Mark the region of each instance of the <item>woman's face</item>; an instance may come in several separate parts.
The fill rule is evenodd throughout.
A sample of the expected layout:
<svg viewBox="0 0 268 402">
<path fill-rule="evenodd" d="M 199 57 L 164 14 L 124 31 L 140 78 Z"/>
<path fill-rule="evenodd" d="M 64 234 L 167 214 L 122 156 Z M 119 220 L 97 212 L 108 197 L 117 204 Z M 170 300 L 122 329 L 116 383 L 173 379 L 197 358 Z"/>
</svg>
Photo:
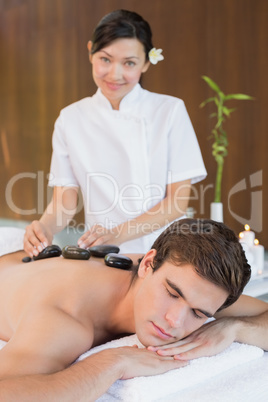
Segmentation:
<svg viewBox="0 0 268 402">
<path fill-rule="evenodd" d="M 149 61 L 146 61 L 146 57 L 142 43 L 138 40 L 134 38 L 123 38 L 114 41 L 94 54 L 89 56 L 92 64 L 92 71 L 94 82 L 101 90 L 103 94 L 110 102 L 113 108 L 114 109 L 119 110 L 119 105 L 124 96 L 128 94 L 139 81 L 141 74 L 147 70 L 149 66 Z M 89 52 L 91 49 L 91 42 L 89 42 L 88 46 Z"/>
</svg>

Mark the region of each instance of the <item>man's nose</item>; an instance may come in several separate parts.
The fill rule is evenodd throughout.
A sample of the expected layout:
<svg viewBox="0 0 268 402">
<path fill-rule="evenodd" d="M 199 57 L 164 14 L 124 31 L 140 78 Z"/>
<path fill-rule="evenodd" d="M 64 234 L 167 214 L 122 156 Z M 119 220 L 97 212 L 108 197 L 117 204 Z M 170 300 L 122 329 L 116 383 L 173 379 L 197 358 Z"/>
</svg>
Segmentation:
<svg viewBox="0 0 268 402">
<path fill-rule="evenodd" d="M 167 312 L 165 317 L 171 328 L 178 328 L 183 326 L 184 325 L 187 313 L 187 307 L 182 304 L 170 307 L 168 311 Z"/>
</svg>

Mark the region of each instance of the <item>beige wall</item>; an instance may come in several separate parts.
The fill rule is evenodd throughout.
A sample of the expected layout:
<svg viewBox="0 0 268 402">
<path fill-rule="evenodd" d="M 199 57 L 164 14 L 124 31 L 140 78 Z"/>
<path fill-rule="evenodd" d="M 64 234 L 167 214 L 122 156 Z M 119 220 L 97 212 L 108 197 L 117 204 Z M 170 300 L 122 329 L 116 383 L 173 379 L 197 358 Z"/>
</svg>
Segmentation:
<svg viewBox="0 0 268 402">
<path fill-rule="evenodd" d="M 211 155 L 211 142 L 207 141 L 213 124 L 208 116 L 212 111 L 210 107 L 201 110 L 198 105 L 212 93 L 201 79 L 201 75 L 208 75 L 218 83 L 226 93 L 243 92 L 255 97 L 256 101 L 229 103 L 238 109 L 226 124 L 230 144 L 224 170 L 223 196 L 225 220 L 237 233 L 244 227 L 233 215 L 238 214 L 245 223 L 252 218 L 251 191 L 263 191 L 263 212 L 258 204 L 254 207 L 256 227 L 262 223 L 262 229 L 257 235 L 262 243 L 268 248 L 268 234 L 264 227 L 267 220 L 267 153 L 268 149 L 266 116 L 268 108 L 267 74 L 268 68 L 268 4 L 267 0 L 109 0 L 1 0 L 0 5 L 0 134 L 1 138 L 0 159 L 0 182 L 1 186 L 0 203 L 0 217 L 28 220 L 39 217 L 38 213 L 24 215 L 13 206 L 25 210 L 36 210 L 41 213 L 46 202 L 46 181 L 51 155 L 51 137 L 55 120 L 61 108 L 83 97 L 93 94 L 96 90 L 91 78 L 86 45 L 94 26 L 104 14 L 118 8 L 124 8 L 136 11 L 148 19 L 152 27 L 155 46 L 163 48 L 165 60 L 149 69 L 143 80 L 143 86 L 150 90 L 177 96 L 184 100 L 196 131 L 208 171 L 208 179 L 196 186 L 193 194 L 198 195 L 198 200 L 192 200 L 190 204 L 196 208 L 198 217 L 209 217 L 209 204 L 212 200 L 215 171 L 215 163 Z M 29 177 L 16 181 L 12 187 L 13 207 L 6 199 L 5 190 L 13 177 L 20 178 L 21 172 L 28 172 Z M 250 189 L 250 176 L 259 171 L 263 173 L 262 184 Z M 228 196 L 235 185 L 240 182 L 247 187 L 231 197 L 231 213 L 228 209 Z"/>
</svg>

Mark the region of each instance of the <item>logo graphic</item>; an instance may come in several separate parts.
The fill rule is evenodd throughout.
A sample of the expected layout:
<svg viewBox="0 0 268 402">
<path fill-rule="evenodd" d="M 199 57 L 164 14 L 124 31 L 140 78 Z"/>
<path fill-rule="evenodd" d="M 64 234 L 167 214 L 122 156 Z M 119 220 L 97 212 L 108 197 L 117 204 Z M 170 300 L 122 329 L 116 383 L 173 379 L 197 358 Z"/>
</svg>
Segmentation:
<svg viewBox="0 0 268 402">
<path fill-rule="evenodd" d="M 248 189 L 247 187 L 247 183 L 245 178 L 239 182 L 234 186 L 232 188 L 229 193 L 228 198 L 228 209 L 233 218 L 243 225 L 248 224 L 254 231 L 258 232 L 262 232 L 262 191 L 260 188 L 253 192 L 253 189 L 262 185 L 262 170 L 250 175 L 249 180 L 251 193 L 250 194 L 251 201 L 250 212 L 250 218 L 244 218 L 235 213 L 231 209 L 230 204 L 230 200 L 233 195 L 237 193 Z"/>
</svg>

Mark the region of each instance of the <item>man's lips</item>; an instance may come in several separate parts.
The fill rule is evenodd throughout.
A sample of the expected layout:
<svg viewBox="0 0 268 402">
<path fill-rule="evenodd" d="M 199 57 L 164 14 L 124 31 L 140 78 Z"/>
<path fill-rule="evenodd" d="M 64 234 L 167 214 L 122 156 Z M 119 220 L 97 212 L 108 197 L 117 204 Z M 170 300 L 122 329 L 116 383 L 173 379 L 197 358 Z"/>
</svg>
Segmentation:
<svg viewBox="0 0 268 402">
<path fill-rule="evenodd" d="M 157 325 L 152 322 L 153 327 L 155 331 L 160 338 L 165 340 L 169 339 L 173 337 L 172 335 L 166 332 L 161 328 L 157 326 Z"/>
</svg>

